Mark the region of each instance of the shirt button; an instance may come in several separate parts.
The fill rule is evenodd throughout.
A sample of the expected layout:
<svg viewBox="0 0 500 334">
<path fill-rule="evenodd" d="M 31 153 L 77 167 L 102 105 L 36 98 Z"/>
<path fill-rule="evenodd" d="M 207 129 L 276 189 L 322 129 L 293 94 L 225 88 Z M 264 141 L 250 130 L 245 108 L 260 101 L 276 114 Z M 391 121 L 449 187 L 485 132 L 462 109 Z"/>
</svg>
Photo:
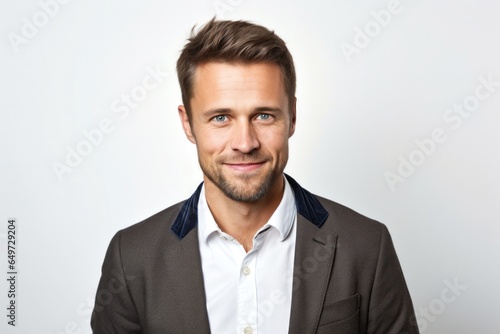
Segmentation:
<svg viewBox="0 0 500 334">
<path fill-rule="evenodd" d="M 244 328 L 244 334 L 252 334 L 252 332 L 253 332 L 251 327 L 249 326 L 248 326 Z"/>
<path fill-rule="evenodd" d="M 243 270 L 242 270 L 245 275 L 249 275 L 251 272 L 250 268 L 247 266 L 243 267 Z M 245 333 L 248 334 L 246 331 L 247 328 L 249 328 L 250 330 L 249 334 L 250 333 L 251 333 L 251 327 L 247 327 L 246 326 Z"/>
</svg>

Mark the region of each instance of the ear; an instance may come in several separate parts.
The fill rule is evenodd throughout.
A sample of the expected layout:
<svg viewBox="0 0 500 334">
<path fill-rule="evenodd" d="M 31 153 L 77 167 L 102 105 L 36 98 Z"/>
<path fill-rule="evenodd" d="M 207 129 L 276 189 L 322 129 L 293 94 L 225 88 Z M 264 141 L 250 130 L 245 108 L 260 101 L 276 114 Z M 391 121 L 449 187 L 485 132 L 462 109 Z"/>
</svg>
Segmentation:
<svg viewBox="0 0 500 334">
<path fill-rule="evenodd" d="M 294 134 L 295 130 L 296 122 L 296 105 L 297 99 L 298 98 L 294 97 L 293 102 L 290 106 L 290 120 L 289 137 L 290 137 Z"/>
<path fill-rule="evenodd" d="M 178 108 L 178 112 L 181 122 L 184 131 L 188 140 L 195 144 L 196 144 L 196 140 L 192 130 L 191 124 L 190 124 L 188 115 L 184 106 L 179 104 Z"/>
</svg>

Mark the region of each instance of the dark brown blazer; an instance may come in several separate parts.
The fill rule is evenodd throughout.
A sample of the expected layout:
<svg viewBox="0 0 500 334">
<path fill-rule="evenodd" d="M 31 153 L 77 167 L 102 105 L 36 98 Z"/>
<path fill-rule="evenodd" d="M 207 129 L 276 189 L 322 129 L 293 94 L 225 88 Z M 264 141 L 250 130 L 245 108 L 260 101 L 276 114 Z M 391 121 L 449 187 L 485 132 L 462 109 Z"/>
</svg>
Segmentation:
<svg viewBox="0 0 500 334">
<path fill-rule="evenodd" d="M 289 333 L 302 334 L 338 334 L 371 333 L 389 334 L 418 333 L 412 303 L 389 232 L 384 225 L 363 216 L 339 204 L 311 194 L 287 175 L 295 195 L 298 214 L 292 301 Z M 91 322 L 93 333 L 203 334 L 210 333 L 197 235 L 197 206 L 201 185 L 191 198 L 164 210 L 142 222 L 120 231 L 112 239 L 105 258 Z M 234 329 L 228 329 L 227 333 L 234 334 Z"/>
</svg>

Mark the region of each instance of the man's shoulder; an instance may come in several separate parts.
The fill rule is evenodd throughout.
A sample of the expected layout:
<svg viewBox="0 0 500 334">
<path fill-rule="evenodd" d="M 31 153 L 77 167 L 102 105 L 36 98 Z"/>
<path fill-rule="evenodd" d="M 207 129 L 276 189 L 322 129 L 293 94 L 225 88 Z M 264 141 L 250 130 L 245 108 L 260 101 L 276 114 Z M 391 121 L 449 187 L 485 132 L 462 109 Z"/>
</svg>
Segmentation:
<svg viewBox="0 0 500 334">
<path fill-rule="evenodd" d="M 105 261 L 106 270 L 123 270 L 127 276 L 135 278 L 133 284 L 136 291 L 142 291 L 141 283 L 164 279 L 168 270 L 177 270 L 188 261 L 197 262 L 196 242 L 197 233 L 192 233 L 190 237 L 180 240 L 171 229 L 172 225 L 181 212 L 186 200 L 173 205 L 135 224 L 120 230 L 116 233 L 110 242 Z M 140 292 L 141 297 L 143 292 Z"/>
<path fill-rule="evenodd" d="M 322 227 L 323 228 L 331 231 L 338 235 L 347 235 L 358 238 L 374 238 L 378 239 L 387 230 L 386 226 L 378 221 L 368 217 L 346 206 L 339 203 L 323 197 L 315 195 L 316 198 L 328 213 L 328 217 Z"/>
<path fill-rule="evenodd" d="M 385 228 L 384 225 L 357 212 L 343 205 L 331 200 L 313 193 L 304 188 L 290 176 L 285 174 L 288 181 L 294 191 L 299 215 L 300 214 L 314 225 L 322 229 L 330 231 L 336 234 L 347 232 L 357 234 L 370 233 L 383 230 Z"/>
<path fill-rule="evenodd" d="M 155 243 L 156 240 L 163 240 L 171 238 L 175 236 L 170 229 L 181 209 L 185 201 L 182 201 L 171 206 L 141 221 L 123 229 L 117 233 L 120 237 L 121 243 L 132 244 L 136 244 L 144 246 L 148 244 Z"/>
<path fill-rule="evenodd" d="M 337 247 L 340 251 L 337 253 L 338 263 L 344 263 L 360 270 L 368 263 L 377 263 L 381 247 L 388 242 L 391 243 L 391 236 L 386 226 L 382 223 L 366 216 L 346 206 L 322 197 L 314 196 L 328 213 L 328 217 L 320 227 L 324 234 L 334 236 L 336 240 Z M 355 267 L 352 263 L 356 263 Z"/>
</svg>

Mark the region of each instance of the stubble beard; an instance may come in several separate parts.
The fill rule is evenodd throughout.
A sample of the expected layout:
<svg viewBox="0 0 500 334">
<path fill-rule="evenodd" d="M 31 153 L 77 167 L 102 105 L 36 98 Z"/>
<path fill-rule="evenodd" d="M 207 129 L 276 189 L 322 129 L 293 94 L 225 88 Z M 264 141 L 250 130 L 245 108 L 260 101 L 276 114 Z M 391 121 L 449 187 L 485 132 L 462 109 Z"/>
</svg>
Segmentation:
<svg viewBox="0 0 500 334">
<path fill-rule="evenodd" d="M 255 180 L 261 176 L 252 174 L 238 176 L 239 181 L 233 181 L 223 173 L 221 166 L 225 158 L 219 158 L 209 166 L 205 166 L 200 162 L 201 169 L 206 177 L 221 190 L 226 197 L 238 202 L 255 202 L 265 197 L 277 181 L 282 176 L 286 162 L 286 160 L 282 167 L 272 168 L 265 174 L 262 180 L 256 184 L 252 184 Z M 244 159 L 235 159 L 232 161 L 243 161 L 247 162 L 254 161 L 270 161 L 266 159 L 262 159 L 262 155 L 256 154 L 247 154 Z"/>
</svg>

